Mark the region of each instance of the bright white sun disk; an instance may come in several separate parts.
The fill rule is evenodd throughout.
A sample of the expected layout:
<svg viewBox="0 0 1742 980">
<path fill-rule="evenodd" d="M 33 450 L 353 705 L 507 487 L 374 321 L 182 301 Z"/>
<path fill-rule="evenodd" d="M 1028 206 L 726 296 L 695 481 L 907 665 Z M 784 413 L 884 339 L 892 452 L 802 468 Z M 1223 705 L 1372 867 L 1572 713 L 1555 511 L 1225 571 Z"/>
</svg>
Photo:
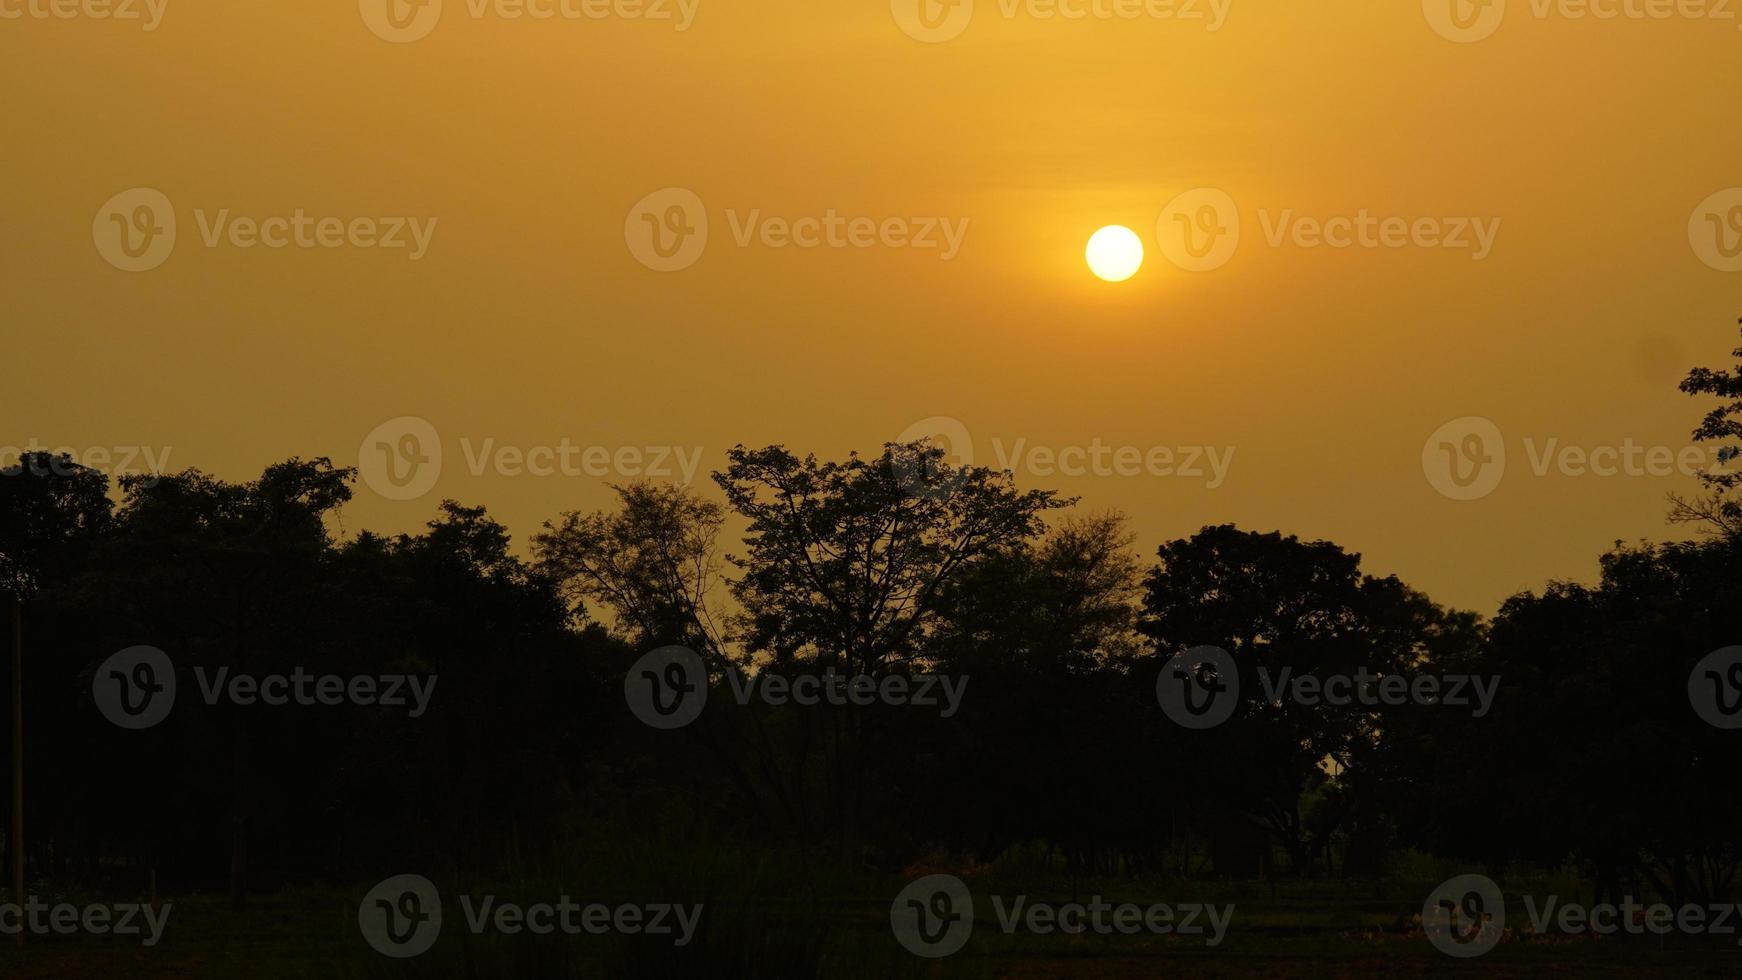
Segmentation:
<svg viewBox="0 0 1742 980">
<path fill-rule="evenodd" d="M 1120 282 L 1128 279 L 1137 272 L 1143 261 L 1143 245 L 1137 234 L 1125 226 L 1110 225 L 1097 230 L 1089 239 L 1085 252 L 1088 266 L 1097 277 L 1108 282 Z"/>
</svg>

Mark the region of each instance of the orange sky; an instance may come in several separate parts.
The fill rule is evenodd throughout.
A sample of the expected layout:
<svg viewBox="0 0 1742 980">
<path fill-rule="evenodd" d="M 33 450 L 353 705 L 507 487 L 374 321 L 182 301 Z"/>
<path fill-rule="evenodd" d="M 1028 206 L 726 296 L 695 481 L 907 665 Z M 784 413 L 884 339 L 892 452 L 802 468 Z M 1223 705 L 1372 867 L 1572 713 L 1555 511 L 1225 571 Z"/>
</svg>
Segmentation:
<svg viewBox="0 0 1742 980">
<path fill-rule="evenodd" d="M 923 19 L 887 2 L 530 0 L 540 19 L 512 0 L 451 0 L 389 21 L 377 0 L 319 5 L 125 0 L 143 20 L 98 19 L 96 0 L 1 0 L 0 321 L 13 382 L 0 389 L 6 446 L 142 447 L 235 480 L 294 453 L 355 463 L 367 433 L 401 416 L 427 420 L 442 448 L 440 476 L 423 496 L 393 501 L 361 484 L 346 528 L 415 529 L 444 495 L 487 505 L 522 538 L 561 510 L 606 504 L 607 482 L 631 478 L 675 446 L 706 475 L 733 444 L 778 442 L 831 455 L 874 448 L 927 418 L 955 419 L 981 464 L 1015 460 L 1019 479 L 1130 513 L 1144 549 L 1217 521 L 1333 539 L 1445 602 L 1490 613 L 1503 596 L 1554 577 L 1588 578 L 1613 540 L 1666 536 L 1664 495 L 1693 488 L 1690 476 L 1645 473 L 1649 447 L 1680 450 L 1704 406 L 1673 391 L 1688 366 L 1724 363 L 1742 307 L 1726 190 L 1742 184 L 1742 136 L 1731 101 L 1742 70 L 1737 16 L 1597 18 L 1539 0 L 1510 0 L 1500 21 L 1449 21 L 1435 4 L 982 0 Z M 1503 479 L 1473 500 L 1436 490 L 1423 446 L 1448 421 L 1489 419 L 1507 452 Z M 1169 202 L 1198 188 L 1218 189 L 1239 213 L 1238 248 L 1219 268 L 1189 273 L 1168 261 Z M 109 201 L 134 188 L 156 189 L 175 215 L 174 248 L 145 272 L 115 267 Z M 659 273 L 636 257 L 640 207 L 663 222 L 675 187 L 707 214 L 707 243 L 684 269 Z M 1081 261 L 1087 235 L 1111 222 L 1136 230 L 1149 257 L 1128 283 L 1099 283 Z M 1331 248 L 1299 220 L 1360 219 L 1413 229 L 1401 244 Z M 1593 476 L 1558 454 L 1630 447 L 1640 473 Z M 871 236 L 838 248 L 775 244 L 831 220 Z M 514 453 L 558 461 L 573 446 L 570 473 L 519 474 Z M 1486 250 L 1450 244 L 1459 227 L 1489 229 Z M 926 22 L 961 33 L 929 44 L 902 30 Z M 1450 41 L 1434 24 L 1469 23 L 1481 39 Z M 247 244 L 277 217 L 284 248 Z M 1101 471 L 1061 474 L 1051 458 L 1093 460 Z M 1177 473 L 1222 458 L 1221 480 Z M 286 230 L 301 212 L 308 248 Z"/>
</svg>

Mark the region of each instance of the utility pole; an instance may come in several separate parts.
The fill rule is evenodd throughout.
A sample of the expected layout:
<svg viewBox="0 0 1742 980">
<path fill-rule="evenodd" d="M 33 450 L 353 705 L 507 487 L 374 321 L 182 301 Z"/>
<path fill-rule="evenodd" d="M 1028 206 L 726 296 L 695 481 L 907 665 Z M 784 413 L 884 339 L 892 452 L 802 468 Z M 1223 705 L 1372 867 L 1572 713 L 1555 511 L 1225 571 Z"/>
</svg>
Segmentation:
<svg viewBox="0 0 1742 980">
<path fill-rule="evenodd" d="M 19 908 L 24 906 L 25 855 L 24 846 L 23 708 L 23 598 L 14 595 L 12 614 L 11 709 L 12 717 L 12 800 L 13 808 L 10 839 L 10 849 L 12 853 L 12 900 Z M 22 947 L 24 930 L 20 929 L 15 935 L 15 945 Z"/>
</svg>

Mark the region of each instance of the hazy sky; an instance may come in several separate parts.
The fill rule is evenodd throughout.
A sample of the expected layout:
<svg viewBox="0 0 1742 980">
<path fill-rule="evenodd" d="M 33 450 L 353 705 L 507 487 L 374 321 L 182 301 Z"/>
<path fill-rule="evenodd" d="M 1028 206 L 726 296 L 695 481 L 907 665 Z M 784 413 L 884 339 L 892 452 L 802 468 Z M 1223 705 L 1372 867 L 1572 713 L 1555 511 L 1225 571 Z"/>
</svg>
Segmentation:
<svg viewBox="0 0 1742 980">
<path fill-rule="evenodd" d="M 355 463 L 369 433 L 394 419 L 370 445 L 435 434 L 443 460 L 426 494 L 392 501 L 361 483 L 345 528 L 416 529 L 444 495 L 486 505 L 523 540 L 543 519 L 608 502 L 607 483 L 684 468 L 660 447 L 682 447 L 703 490 L 731 445 L 778 442 L 832 456 L 875 447 L 934 416 L 958 421 L 978 464 L 1013 463 L 1023 485 L 1053 487 L 1130 513 L 1143 550 L 1218 521 L 1335 540 L 1442 601 L 1491 613 L 1503 596 L 1554 577 L 1592 578 L 1597 555 L 1616 539 L 1666 536 L 1664 497 L 1695 482 L 1665 466 L 1707 406 L 1673 390 L 1688 366 L 1725 363 L 1742 304 L 1742 190 L 1742 142 L 1733 95 L 1742 76 L 1742 4 L 1573 6 L 1364 3 L 978 0 L 951 8 L 865 0 L 470 2 L 237 4 L 192 0 L 1 0 L 0 318 L 10 382 L 0 388 L 1 446 L 139 447 L 235 480 L 292 454 Z M 1101 283 L 1084 267 L 1083 243 L 1107 223 L 1136 230 L 1149 254 L 1129 282 Z M 1630 447 L 1614 476 L 1581 473 L 1575 452 Z M 1183 251 L 1185 229 L 1219 228 L 1232 255 Z M 553 474 L 519 474 L 512 454 L 541 448 Z M 1463 461 L 1466 487 L 1434 470 L 1447 451 Z M 1499 438 L 1505 470 L 1473 468 Z"/>
</svg>

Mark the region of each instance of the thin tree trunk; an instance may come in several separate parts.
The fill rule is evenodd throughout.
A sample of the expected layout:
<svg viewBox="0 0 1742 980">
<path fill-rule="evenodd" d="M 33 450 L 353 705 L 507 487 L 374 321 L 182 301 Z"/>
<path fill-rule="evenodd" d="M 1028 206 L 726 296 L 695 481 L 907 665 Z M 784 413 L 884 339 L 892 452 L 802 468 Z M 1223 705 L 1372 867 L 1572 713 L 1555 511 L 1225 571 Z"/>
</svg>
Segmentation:
<svg viewBox="0 0 1742 980">
<path fill-rule="evenodd" d="M 237 716 L 234 730 L 233 747 L 233 794 L 230 877 L 231 907 L 239 909 L 245 905 L 247 890 L 248 850 L 248 801 L 250 784 L 249 751 L 246 726 L 241 718 Z"/>
<path fill-rule="evenodd" d="M 23 602 L 21 597 L 15 597 L 12 612 L 12 663 L 11 704 L 13 724 L 12 739 L 12 796 L 13 808 L 9 847 L 12 859 L 12 901 L 19 906 L 25 905 L 24 884 L 25 877 L 23 743 Z M 15 934 L 15 945 L 22 946 L 24 929 Z"/>
</svg>

